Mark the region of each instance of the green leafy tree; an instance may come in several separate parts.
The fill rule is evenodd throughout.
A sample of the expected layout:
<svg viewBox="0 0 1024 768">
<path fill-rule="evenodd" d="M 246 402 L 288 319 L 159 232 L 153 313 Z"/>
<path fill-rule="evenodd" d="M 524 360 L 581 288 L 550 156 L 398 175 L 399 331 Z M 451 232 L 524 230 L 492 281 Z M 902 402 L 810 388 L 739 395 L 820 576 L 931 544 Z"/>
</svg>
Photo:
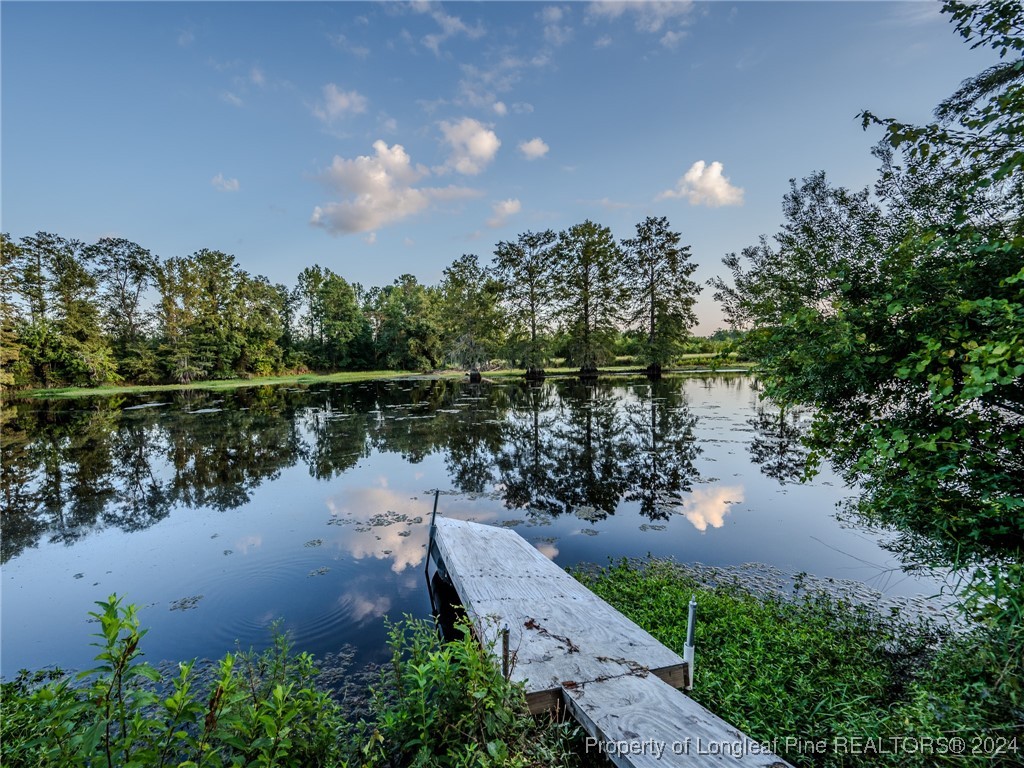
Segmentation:
<svg viewBox="0 0 1024 768">
<path fill-rule="evenodd" d="M 98 384 L 118 378 L 113 353 L 102 332 L 98 302 L 98 279 L 91 257 L 81 242 L 39 231 L 34 237 L 21 238 L 22 266 L 20 292 L 29 308 L 31 325 L 23 334 L 27 359 L 33 370 L 32 380 L 43 383 Z"/>
<path fill-rule="evenodd" d="M 440 318 L 443 336 L 442 347 L 452 364 L 463 367 L 479 368 L 481 364 L 496 356 L 502 340 L 503 317 L 498 304 L 499 284 L 480 266 L 476 255 L 463 255 L 445 269 L 440 287 Z"/>
<path fill-rule="evenodd" d="M 153 369 L 154 359 L 147 343 L 147 309 L 144 303 L 145 292 L 154 284 L 158 260 L 146 248 L 124 238 L 103 238 L 86 249 L 90 259 L 98 265 L 97 276 L 100 288 L 99 298 L 102 306 L 101 319 L 103 327 L 110 340 L 120 373 L 126 378 L 135 381 L 153 381 L 156 374 Z"/>
<path fill-rule="evenodd" d="M 528 376 L 541 375 L 548 356 L 547 332 L 552 309 L 552 270 L 557 236 L 551 229 L 539 233 L 529 232 L 521 234 L 515 242 L 503 241 L 496 244 L 493 264 L 494 274 L 500 285 L 500 295 L 510 323 L 510 346 L 515 357 L 522 361 Z"/>
<path fill-rule="evenodd" d="M 15 386 L 15 367 L 21 356 L 22 343 L 19 338 L 18 330 L 23 321 L 16 297 L 17 271 L 21 262 L 21 250 L 17 244 L 12 241 L 7 233 L 0 233 L 0 390 Z"/>
<path fill-rule="evenodd" d="M 865 125 L 882 124 L 887 135 L 876 153 L 882 162 L 875 204 L 866 195 L 829 186 L 821 173 L 792 188 L 785 205 L 786 223 L 773 248 L 766 240 L 725 261 L 733 273 L 732 286 L 718 280 L 717 291 L 733 321 L 753 327 L 743 343 L 760 360 L 767 394 L 782 405 L 813 405 L 812 461 L 826 456 L 863 489 L 860 512 L 920 537 L 905 541 L 906 552 L 917 559 L 961 567 L 979 565 L 968 593 L 968 608 L 1002 633 L 990 651 L 1007 664 L 1002 695 L 1024 700 L 1020 663 L 1024 639 L 1024 340 L 1024 156 L 1020 142 L 1024 107 L 1024 12 L 1019 0 L 997 0 L 980 4 L 946 2 L 958 31 L 968 40 L 995 48 L 1006 61 L 970 80 L 936 109 L 936 122 L 920 127 L 864 114 Z"/>
<path fill-rule="evenodd" d="M 560 233 L 555 253 L 554 283 L 559 317 L 568 337 L 568 346 L 572 361 L 579 364 L 582 373 L 595 374 L 598 365 L 610 359 L 615 336 L 623 319 L 625 295 L 621 275 L 623 255 L 609 228 L 588 220 Z"/>
<path fill-rule="evenodd" d="M 437 368 L 441 358 L 441 326 L 437 315 L 438 291 L 419 283 L 413 275 L 401 275 L 392 285 L 372 290 L 368 298 L 374 331 L 374 343 L 378 365 L 394 370 L 429 370 Z"/>
<path fill-rule="evenodd" d="M 362 361 L 364 354 L 359 346 L 369 331 L 368 322 L 360 305 L 360 299 L 355 287 L 329 269 L 316 265 L 305 269 L 299 275 L 295 292 L 297 305 L 305 308 L 300 324 L 305 336 L 303 347 L 309 364 L 320 370 L 335 370 L 352 367 Z"/>
<path fill-rule="evenodd" d="M 648 371 L 657 375 L 681 350 L 681 346 L 696 321 L 693 309 L 700 287 L 689 279 L 697 266 L 690 262 L 690 246 L 680 244 L 681 233 L 671 231 L 668 219 L 649 216 L 636 225 L 636 237 L 622 241 L 622 248 L 626 255 L 624 277 L 631 305 L 631 322 L 645 331 L 640 356 L 649 366 Z"/>
<path fill-rule="evenodd" d="M 156 320 L 159 357 L 167 378 L 181 384 L 186 384 L 203 377 L 204 371 L 196 362 L 191 336 L 194 315 L 196 311 L 198 287 L 191 278 L 187 258 L 175 257 L 160 263 L 156 272 L 156 281 L 159 292 L 159 300 L 156 312 Z"/>
</svg>

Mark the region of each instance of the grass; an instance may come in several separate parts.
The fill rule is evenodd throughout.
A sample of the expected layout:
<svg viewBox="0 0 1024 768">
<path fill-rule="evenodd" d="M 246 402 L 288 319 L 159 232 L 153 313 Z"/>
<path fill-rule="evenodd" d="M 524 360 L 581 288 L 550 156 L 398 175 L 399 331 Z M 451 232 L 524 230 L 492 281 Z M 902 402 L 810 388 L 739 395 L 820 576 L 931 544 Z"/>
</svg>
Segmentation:
<svg viewBox="0 0 1024 768">
<path fill-rule="evenodd" d="M 350 383 L 374 380 L 399 378 L 414 374 L 408 371 L 346 371 L 328 374 L 318 374 L 310 373 L 248 378 L 201 381 L 189 384 L 129 385 L 122 386 L 112 385 L 85 388 L 79 387 L 69 387 L 27 390 L 18 394 L 22 396 L 36 398 L 71 398 L 95 396 L 150 393 L 174 391 L 193 391 L 226 390 L 249 387 L 301 384 L 305 385 L 320 383 Z"/>
<path fill-rule="evenodd" d="M 975 766 L 1020 765 L 1024 750 L 1022 719 L 999 693 L 998 674 L 978 651 L 991 641 L 981 629 L 967 636 L 951 636 L 923 623 L 915 624 L 824 594 L 797 594 L 793 599 L 756 597 L 736 586 L 705 587 L 675 562 L 654 561 L 639 563 L 622 562 L 597 572 L 577 574 L 590 588 L 674 650 L 681 653 L 686 631 L 686 607 L 692 593 L 698 597 L 694 699 L 758 741 L 771 743 L 780 756 L 798 766 Z"/>
<path fill-rule="evenodd" d="M 380 370 L 376 371 L 346 371 L 327 374 L 306 373 L 259 377 L 201 381 L 188 384 L 130 385 L 105 385 L 97 387 L 69 387 L 32 389 L 14 393 L 20 397 L 43 399 L 69 399 L 87 397 L 186 391 L 215 391 L 251 387 L 289 385 L 306 385 L 324 383 L 352 383 L 376 380 L 396 379 L 413 376 L 428 376 L 438 378 L 462 378 L 466 373 L 460 369 L 426 373 Z M 713 354 L 682 355 L 680 365 L 664 372 L 702 370 L 702 365 L 709 365 Z M 615 375 L 629 373 L 642 373 L 635 363 L 607 366 L 600 368 L 599 375 Z M 525 375 L 525 369 L 509 369 L 485 371 L 487 378 L 509 378 Z M 548 376 L 570 376 L 578 373 L 579 367 L 559 366 L 545 369 Z M 729 361 L 729 368 L 751 369 L 752 363 Z"/>
</svg>

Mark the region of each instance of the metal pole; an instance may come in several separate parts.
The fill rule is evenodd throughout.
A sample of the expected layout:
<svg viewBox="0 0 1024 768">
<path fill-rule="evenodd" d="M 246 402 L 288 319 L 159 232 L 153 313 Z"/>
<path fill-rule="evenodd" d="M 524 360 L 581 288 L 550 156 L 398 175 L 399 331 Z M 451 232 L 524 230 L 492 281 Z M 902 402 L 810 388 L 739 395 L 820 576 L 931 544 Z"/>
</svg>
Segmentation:
<svg viewBox="0 0 1024 768">
<path fill-rule="evenodd" d="M 502 667 L 503 677 L 508 681 L 510 673 L 509 666 L 509 628 L 506 624 L 502 630 Z"/>
<path fill-rule="evenodd" d="M 688 670 L 688 678 L 686 687 L 687 691 L 693 688 L 694 672 L 694 644 L 696 617 L 696 603 L 695 596 L 691 596 L 689 604 L 686 638 L 684 646 L 683 660 L 687 664 Z"/>
<path fill-rule="evenodd" d="M 439 489 L 435 489 L 435 496 L 430 524 L 426 556 L 425 571 L 429 582 L 429 567 L 433 552 L 435 528 L 435 520 L 437 511 L 439 496 Z"/>
</svg>

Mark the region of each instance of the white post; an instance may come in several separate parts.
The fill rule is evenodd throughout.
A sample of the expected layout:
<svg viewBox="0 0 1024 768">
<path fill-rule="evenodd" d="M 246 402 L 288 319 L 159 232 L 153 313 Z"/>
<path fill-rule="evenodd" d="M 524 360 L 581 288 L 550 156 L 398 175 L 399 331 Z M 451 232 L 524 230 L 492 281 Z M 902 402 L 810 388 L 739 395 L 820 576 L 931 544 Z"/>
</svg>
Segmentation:
<svg viewBox="0 0 1024 768">
<path fill-rule="evenodd" d="M 691 596 L 689 607 L 687 626 L 686 639 L 684 646 L 683 660 L 688 665 L 688 682 L 685 689 L 692 690 L 694 677 L 694 642 L 696 615 L 696 603 L 695 596 Z"/>
</svg>

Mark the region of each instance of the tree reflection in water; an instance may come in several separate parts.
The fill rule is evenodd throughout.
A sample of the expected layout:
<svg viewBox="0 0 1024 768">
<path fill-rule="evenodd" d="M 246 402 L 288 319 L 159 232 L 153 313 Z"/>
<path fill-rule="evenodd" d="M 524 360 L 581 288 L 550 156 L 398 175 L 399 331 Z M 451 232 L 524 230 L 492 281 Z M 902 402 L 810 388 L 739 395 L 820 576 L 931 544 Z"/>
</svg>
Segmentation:
<svg viewBox="0 0 1024 768">
<path fill-rule="evenodd" d="M 762 474 L 776 480 L 781 484 L 795 483 L 801 480 L 809 451 L 802 445 L 802 438 L 808 428 L 809 421 L 805 420 L 803 412 L 795 409 L 787 411 L 770 407 L 757 407 L 754 417 L 747 420 L 748 424 L 754 428 L 755 436 L 748 446 L 748 451 L 753 462 L 758 465 Z"/>
<path fill-rule="evenodd" d="M 224 392 L 161 393 L 153 403 L 125 396 L 64 401 L 15 401 L 2 410 L 3 457 L 0 485 L 4 503 L 2 553 L 4 563 L 45 539 L 70 545 L 92 532 L 110 527 L 130 532 L 147 528 L 181 508 L 233 509 L 248 503 L 255 489 L 290 467 L 304 465 L 315 482 L 335 478 L 376 454 L 395 453 L 414 464 L 433 454 L 443 454 L 449 483 L 462 493 L 499 495 L 506 507 L 521 509 L 531 516 L 572 514 L 591 521 L 614 514 L 621 502 L 636 502 L 642 515 L 659 520 L 681 509 L 697 476 L 693 461 L 700 452 L 692 434 L 697 419 L 690 414 L 679 380 L 601 380 L 587 384 L 569 378 L 536 384 L 521 382 L 470 384 L 455 380 L 388 381 L 306 388 L 256 387 Z"/>
</svg>

